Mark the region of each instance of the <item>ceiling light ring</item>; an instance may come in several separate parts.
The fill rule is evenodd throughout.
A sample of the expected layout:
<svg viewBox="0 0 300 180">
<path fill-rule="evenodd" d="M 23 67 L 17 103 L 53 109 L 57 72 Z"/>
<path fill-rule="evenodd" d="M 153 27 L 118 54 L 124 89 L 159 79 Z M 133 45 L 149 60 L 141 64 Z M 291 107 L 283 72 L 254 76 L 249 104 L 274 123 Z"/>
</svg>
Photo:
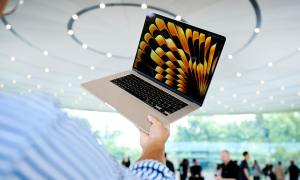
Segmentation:
<svg viewBox="0 0 300 180">
<path fill-rule="evenodd" d="M 132 7 L 141 8 L 141 4 L 137 3 L 106 3 L 105 6 L 105 8 L 114 7 Z M 174 18 L 175 19 L 177 15 L 177 14 L 174 13 L 165 9 L 164 9 L 150 5 L 147 5 L 147 9 L 155 10 L 166 14 Z M 83 9 L 74 14 L 78 16 L 78 18 L 84 14 L 90 11 L 101 9 L 99 5 L 92 5 L 94 6 L 90 6 Z M 107 56 L 107 52 L 88 46 L 86 49 L 103 56 Z M 71 17 L 68 22 L 67 25 L 67 31 L 73 31 L 73 26 L 75 22 L 78 19 L 74 19 Z M 75 34 L 76 33 L 69 34 L 69 36 L 78 44 L 82 47 L 83 44 L 86 44 L 80 40 Z M 113 57 L 120 59 L 132 59 L 132 57 L 125 56 L 114 54 Z M 181 21 L 185 23 L 187 23 L 187 21 L 182 18 L 181 17 Z"/>
</svg>

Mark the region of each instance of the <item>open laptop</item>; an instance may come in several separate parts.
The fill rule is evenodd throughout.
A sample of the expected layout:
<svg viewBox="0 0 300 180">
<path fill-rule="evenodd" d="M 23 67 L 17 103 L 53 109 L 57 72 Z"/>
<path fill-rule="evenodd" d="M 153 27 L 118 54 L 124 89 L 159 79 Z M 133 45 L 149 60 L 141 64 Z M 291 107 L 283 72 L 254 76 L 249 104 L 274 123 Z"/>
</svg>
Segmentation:
<svg viewBox="0 0 300 180">
<path fill-rule="evenodd" d="M 151 115 L 158 118 L 166 125 L 175 121 L 202 106 L 206 94 L 224 45 L 226 38 L 220 35 L 186 24 L 157 14 L 151 13 L 146 18 L 137 50 L 133 65 L 132 70 L 119 73 L 82 84 L 83 87 L 100 99 L 114 108 L 141 129 L 147 133 L 150 125 L 147 119 L 147 115 Z"/>
</svg>

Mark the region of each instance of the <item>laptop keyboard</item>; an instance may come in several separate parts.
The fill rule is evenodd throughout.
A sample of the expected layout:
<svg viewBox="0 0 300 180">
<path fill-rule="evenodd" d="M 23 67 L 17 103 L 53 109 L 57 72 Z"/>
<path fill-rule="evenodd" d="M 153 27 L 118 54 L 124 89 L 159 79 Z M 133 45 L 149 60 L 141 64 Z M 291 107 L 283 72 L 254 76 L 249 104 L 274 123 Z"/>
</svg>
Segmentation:
<svg viewBox="0 0 300 180">
<path fill-rule="evenodd" d="M 180 100 L 163 91 L 138 77 L 133 74 L 131 74 L 112 80 L 111 81 L 111 82 L 123 89 L 144 102 L 162 113 L 167 116 L 172 113 L 177 111 L 188 105 Z"/>
</svg>

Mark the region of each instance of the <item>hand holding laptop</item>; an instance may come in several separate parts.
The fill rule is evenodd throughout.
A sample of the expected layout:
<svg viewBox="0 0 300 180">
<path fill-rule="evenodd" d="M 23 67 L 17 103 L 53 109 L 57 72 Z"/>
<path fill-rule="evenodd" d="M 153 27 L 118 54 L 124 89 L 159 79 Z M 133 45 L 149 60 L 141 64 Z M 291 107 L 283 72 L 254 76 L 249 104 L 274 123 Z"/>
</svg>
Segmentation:
<svg viewBox="0 0 300 180">
<path fill-rule="evenodd" d="M 165 144 L 170 134 L 169 127 L 165 127 L 159 120 L 151 116 L 148 116 L 148 121 L 149 121 L 151 125 L 149 129 L 149 134 L 146 133 L 142 130 L 140 130 L 140 144 L 143 150 L 142 155 L 138 161 L 149 159 L 157 160 L 158 161 L 164 164 L 165 162 L 165 158 L 164 154 L 165 150 Z"/>
</svg>

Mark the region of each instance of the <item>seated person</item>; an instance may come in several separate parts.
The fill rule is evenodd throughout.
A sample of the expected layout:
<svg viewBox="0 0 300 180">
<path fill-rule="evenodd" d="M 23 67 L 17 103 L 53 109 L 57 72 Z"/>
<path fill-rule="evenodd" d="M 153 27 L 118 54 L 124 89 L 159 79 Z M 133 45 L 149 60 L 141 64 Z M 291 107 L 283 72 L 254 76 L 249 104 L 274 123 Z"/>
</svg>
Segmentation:
<svg viewBox="0 0 300 180">
<path fill-rule="evenodd" d="M 149 134 L 141 132 L 140 141 L 142 149 L 142 153 L 138 161 L 129 169 L 126 168 L 120 164 L 99 144 L 86 127 L 78 121 L 70 119 L 66 113 L 61 111 L 51 98 L 47 97 L 36 97 L 38 96 L 24 97 L 0 94 L 0 179 L 57 179 L 61 180 L 66 179 L 103 179 L 107 180 L 122 179 L 175 179 L 172 172 L 165 166 L 165 156 L 164 158 L 165 144 L 169 135 L 169 129 L 164 127 L 160 121 L 152 117 L 147 118 L 151 124 Z"/>
</svg>

